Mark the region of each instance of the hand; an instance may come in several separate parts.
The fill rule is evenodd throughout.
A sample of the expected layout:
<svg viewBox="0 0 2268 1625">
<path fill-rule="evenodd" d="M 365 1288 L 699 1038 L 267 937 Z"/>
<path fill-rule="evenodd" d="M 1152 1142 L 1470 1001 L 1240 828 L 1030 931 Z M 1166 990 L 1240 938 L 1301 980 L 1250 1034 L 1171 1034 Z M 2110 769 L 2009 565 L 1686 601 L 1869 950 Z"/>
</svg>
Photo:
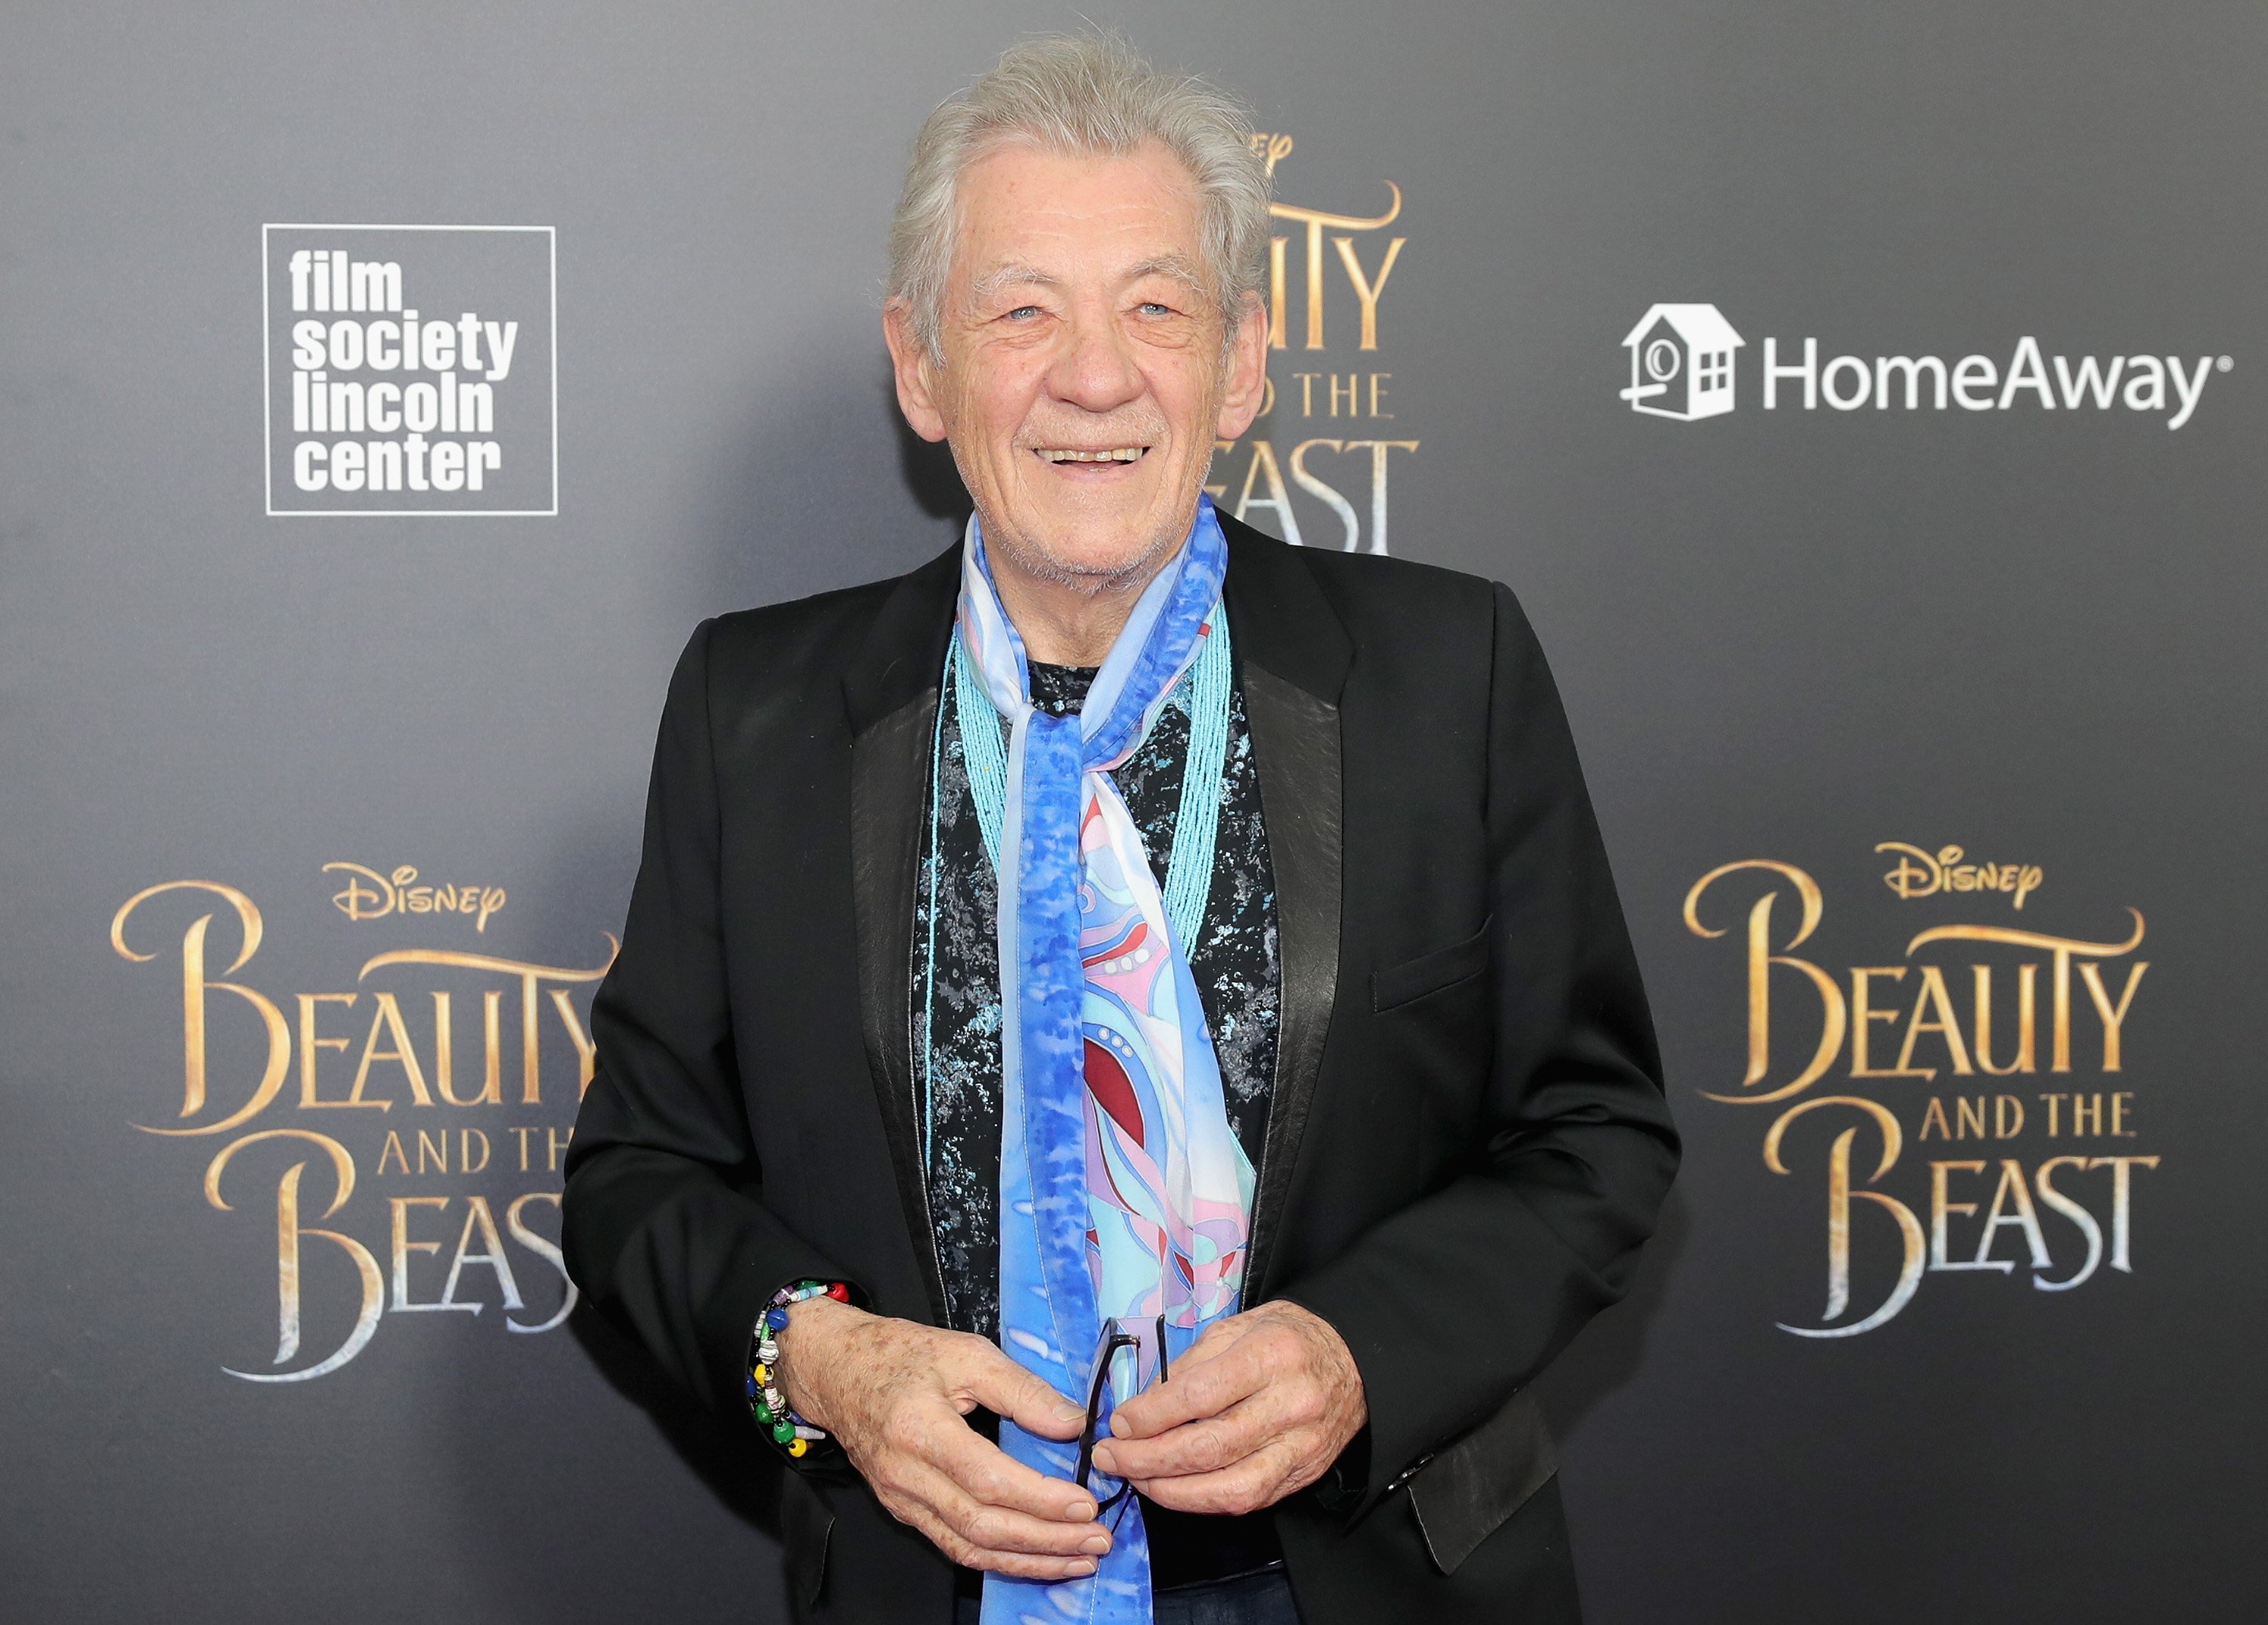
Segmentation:
<svg viewBox="0 0 2268 1625">
<path fill-rule="evenodd" d="M 1095 1466 L 1126 1480 L 1159 1504 L 1191 1513 L 1240 1514 L 1268 1506 L 1322 1477 L 1368 1418 L 1361 1376 L 1344 1342 L 1329 1323 L 1297 1304 L 1278 1300 L 1219 1321 L 1204 1332 L 1185 1356 L 1171 1363 L 1168 1381 L 1153 1385 L 1115 1410 L 1108 1438 L 1096 1444 Z"/>
<path fill-rule="evenodd" d="M 779 1334 L 781 1386 L 792 1407 L 839 1442 L 890 1514 L 920 1532 L 954 1563 L 1050 1582 L 1092 1574 L 1111 1542 L 1089 1492 L 1020 1464 L 967 1426 L 965 1415 L 980 1405 L 1042 1437 L 1069 1440 L 1079 1435 L 1085 1414 L 984 1339 L 867 1313 L 831 1299 L 818 1296 L 790 1306 L 790 1326 Z"/>
</svg>

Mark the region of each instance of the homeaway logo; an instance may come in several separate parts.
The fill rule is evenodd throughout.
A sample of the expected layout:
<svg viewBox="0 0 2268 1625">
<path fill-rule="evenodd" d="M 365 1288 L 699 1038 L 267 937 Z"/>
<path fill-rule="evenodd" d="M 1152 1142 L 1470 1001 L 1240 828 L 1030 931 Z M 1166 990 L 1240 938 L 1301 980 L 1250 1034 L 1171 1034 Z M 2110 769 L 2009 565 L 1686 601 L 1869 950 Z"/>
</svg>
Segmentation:
<svg viewBox="0 0 2268 1625">
<path fill-rule="evenodd" d="M 2022 335 L 2001 355 L 1969 353 L 1949 362 L 1941 355 L 1836 355 L 1822 361 L 1821 341 L 1814 336 L 1786 343 L 1771 336 L 1762 341 L 1761 401 L 1764 410 L 1859 410 L 2010 411 L 2124 411 L 2162 417 L 2168 430 L 2182 429 L 2198 410 L 2210 375 L 2233 370 L 2231 356 L 2048 354 L 2036 336 Z M 1619 394 L 1637 411 L 1687 421 L 1730 412 L 1735 403 L 1736 352 L 1745 343 L 1712 304 L 1656 304 L 1622 341 L 1629 352 L 1630 382 Z"/>
<path fill-rule="evenodd" d="M 1622 341 L 1630 352 L 1631 383 L 1620 395 L 1638 412 L 1689 421 L 1731 411 L 1735 403 L 1735 351 L 1746 343 L 1712 304 L 1655 304 Z"/>
</svg>

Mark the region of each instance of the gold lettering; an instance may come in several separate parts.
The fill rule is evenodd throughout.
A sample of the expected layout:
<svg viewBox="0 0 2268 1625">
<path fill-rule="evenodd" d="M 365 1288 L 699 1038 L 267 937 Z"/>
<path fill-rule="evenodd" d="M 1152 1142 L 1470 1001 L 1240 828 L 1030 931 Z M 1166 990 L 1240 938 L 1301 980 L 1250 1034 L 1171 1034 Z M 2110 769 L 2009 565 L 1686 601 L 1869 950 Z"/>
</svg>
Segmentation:
<svg viewBox="0 0 2268 1625">
<path fill-rule="evenodd" d="M 2131 1168 L 2137 1166 L 2156 1169 L 2161 1159 L 2155 1156 L 2116 1156 L 2093 1158 L 2086 1164 L 2089 1170 L 2108 1165 L 2113 1169 L 2113 1213 L 2111 1267 L 2125 1273 L 2132 1273 L 2131 1259 Z"/>
<path fill-rule="evenodd" d="M 1270 347 L 1279 351 L 1287 348 L 1286 321 L 1287 290 L 1285 251 L 1288 239 L 1274 236 L 1270 244 Z"/>
<path fill-rule="evenodd" d="M 1685 897 L 1683 913 L 1687 928 L 1703 938 L 1721 938 L 1726 928 L 1711 929 L 1702 925 L 1697 910 L 1702 896 L 1719 878 L 1751 868 L 1782 876 L 1793 884 L 1802 908 L 1801 918 L 1784 955 L 1770 952 L 1771 909 L 1778 890 L 1765 892 L 1749 910 L 1747 942 L 1749 1030 L 1748 1068 L 1742 1088 L 1754 1089 L 1769 1075 L 1771 1022 L 1770 971 L 1774 964 L 1800 971 L 1811 981 L 1822 1001 L 1822 1039 L 1808 1067 L 1786 1086 L 1762 1095 L 1726 1095 L 1702 1091 L 1706 1098 L 1727 1102 L 1768 1103 L 1786 1099 L 1803 1091 L 1826 1072 L 1841 1048 L 1845 1025 L 1845 1008 L 1839 986 L 1821 966 L 1793 957 L 1792 950 L 1809 938 L 1823 916 L 1823 897 L 1813 877 L 1793 866 L 1769 860 L 1747 860 L 1719 866 L 1697 881 Z"/>
<path fill-rule="evenodd" d="M 1898 1014 L 1894 1010 L 1875 1010 L 1869 1005 L 1870 979 L 1878 975 L 1902 981 L 1908 967 L 1852 967 L 1850 973 L 1852 981 L 1852 1076 L 1857 1078 L 1909 1076 L 1933 1078 L 1935 1070 L 1888 1069 L 1874 1068 L 1870 1062 L 1868 1040 L 1873 1022 L 1895 1023 Z"/>
<path fill-rule="evenodd" d="M 2018 967 L 2018 1039 L 2016 1055 L 2007 1067 L 1996 1066 L 1992 1060 L 1992 971 L 1988 965 L 1978 964 L 1972 967 L 1976 1031 L 1976 1061 L 1982 1071 L 1995 1076 L 2036 1072 L 2036 963 L 2026 962 Z"/>
<path fill-rule="evenodd" d="M 341 1247 L 356 1267 L 362 1289 L 362 1300 L 355 1326 L 336 1350 L 313 1366 L 293 1372 L 249 1373 L 224 1367 L 225 1373 L 252 1382 L 276 1383 L 307 1380 L 337 1370 L 356 1357 L 374 1334 L 384 1306 L 384 1289 L 377 1261 L 360 1243 L 344 1233 L 305 1226 L 300 1219 L 299 1190 L 306 1163 L 300 1162 L 288 1169 L 278 1182 L 276 1233 L 279 1303 L 279 1341 L 274 1364 L 282 1365 L 298 1355 L 301 1339 L 302 1238 L 313 1237 Z M 277 1128 L 249 1134 L 225 1146 L 208 1166 L 202 1186 L 208 1203 L 222 1212 L 232 1210 L 221 1193 L 223 1172 L 236 1155 L 248 1146 L 272 1140 L 303 1139 L 324 1151 L 333 1168 L 335 1188 L 332 1201 L 320 1216 L 327 1219 L 335 1215 L 351 1195 L 355 1183 L 354 1162 L 343 1146 L 328 1136 L 299 1128 Z"/>
<path fill-rule="evenodd" d="M 2066 1156 L 2048 1159 L 2036 1170 L 2035 1183 L 2040 1201 L 2074 1224 L 2080 1230 L 2088 1247 L 2085 1263 L 2070 1277 L 2061 1282 L 2050 1282 L 2036 1272 L 2032 1283 L 2036 1289 L 2054 1291 L 2071 1289 L 2093 1276 L 2102 1259 L 2103 1248 L 2101 1229 L 2093 1216 L 2085 1208 L 2055 1189 L 2051 1179 L 2054 1170 L 2066 1165 L 2084 1171 L 2088 1163 L 2083 1156 Z"/>
<path fill-rule="evenodd" d="M 540 1060 L 537 995 L 540 985 L 548 981 L 576 985 L 602 980 L 619 947 L 619 942 L 608 933 L 609 954 L 607 963 L 589 971 L 511 960 L 452 950 L 420 949 L 395 950 L 376 956 L 365 964 L 359 976 L 365 979 L 375 971 L 390 965 L 416 964 L 491 972 L 516 978 L 519 983 L 523 1070 L 520 1104 L 541 1104 Z M 491 1065 L 495 1065 L 495 1027 L 490 1026 Z"/>
<path fill-rule="evenodd" d="M 1851 1148 L 1858 1128 L 1854 1126 L 1840 1134 L 1831 1144 L 1829 1163 L 1829 1295 L 1824 1320 L 1833 1320 L 1847 1310 L 1850 1296 L 1850 1202 L 1853 1198 L 1874 1202 L 1890 1213 L 1900 1229 L 1905 1250 L 1898 1280 L 1882 1304 L 1869 1315 L 1846 1327 L 1805 1328 L 1778 1323 L 1783 1330 L 1808 1338 L 1837 1338 L 1860 1334 L 1881 1326 L 1899 1313 L 1918 1289 L 1923 1266 L 1923 1237 L 1919 1222 L 1910 1208 L 1887 1193 L 1852 1186 L 1850 1178 Z M 1764 1140 L 1764 1161 L 1772 1172 L 1785 1175 L 1788 1171 L 1779 1156 L 1785 1131 L 1796 1119 L 1816 1108 L 1845 1105 L 1871 1116 L 1883 1141 L 1882 1154 L 1867 1184 L 1875 1183 L 1895 1165 L 1902 1149 L 1902 1132 L 1896 1118 L 1881 1104 L 1859 1097 L 1818 1097 L 1790 1107 L 1775 1120 Z"/>
<path fill-rule="evenodd" d="M 1935 1068 L 1911 1069 L 1913 1049 L 1919 1036 L 1926 1031 L 1935 1032 L 1944 1039 L 1955 1075 L 1968 1075 L 1973 1072 L 1951 1005 L 1948 993 L 1940 969 L 1932 964 L 1921 966 L 1921 980 L 1894 1075 L 1935 1076 Z M 1933 1021 L 1924 1021 L 1925 1009 L 1933 1009 L 1937 1017 Z"/>
<path fill-rule="evenodd" d="M 393 1101 L 364 1101 L 364 1094 L 372 1065 L 379 1060 L 393 1060 L 401 1067 L 416 1104 L 431 1107 L 433 1103 L 394 993 L 381 991 L 376 993 L 376 1007 L 347 1104 L 389 1109 Z M 377 1046 L 382 1027 L 388 1033 L 393 1047 L 381 1052 Z"/>
<path fill-rule="evenodd" d="M 479 1194 L 468 1196 L 468 1210 L 438 1304 L 451 1308 L 469 1310 L 476 1315 L 484 1305 L 478 1303 L 459 1304 L 455 1296 L 464 1267 L 469 1264 L 489 1267 L 497 1278 L 505 1311 L 525 1308 L 517 1283 L 487 1201 Z M 481 1231 L 485 1250 L 477 1253 L 468 1252 L 475 1227 Z"/>
<path fill-rule="evenodd" d="M 578 1289 L 568 1275 L 560 1248 L 547 1238 L 528 1228 L 520 1215 L 530 1203 L 547 1203 L 557 1208 L 563 1200 L 557 1193 L 538 1192 L 525 1193 L 512 1203 L 506 1213 L 506 1227 L 514 1239 L 543 1259 L 562 1277 L 563 1297 L 559 1310 L 549 1319 L 538 1325 L 525 1325 L 505 1318 L 508 1331 L 533 1334 L 549 1331 L 564 1323 L 578 1299 Z"/>
<path fill-rule="evenodd" d="M 2020 1163 L 2014 1158 L 2002 1159 L 2002 1173 L 1984 1222 L 1973 1263 L 1977 1267 L 1996 1267 L 2003 1273 L 2013 1273 L 2013 1261 L 1992 1259 L 1988 1257 L 1999 1228 L 2014 1227 L 2021 1230 L 2028 1243 L 2031 1266 L 2036 1272 L 2051 1268 L 2051 1261 Z M 2003 1212 L 2013 1198 L 2013 1211 Z"/>
<path fill-rule="evenodd" d="M 328 1049 L 343 1052 L 350 1041 L 344 1038 L 324 1038 L 317 1036 L 318 1005 L 335 1002 L 350 1008 L 358 1001 L 358 993 L 298 994 L 302 1109 L 340 1109 L 358 1105 L 382 1110 L 390 1109 L 391 1102 L 362 1102 L 350 1098 L 344 1100 L 324 1100 L 318 1097 L 318 1050 Z"/>
<path fill-rule="evenodd" d="M 2129 907 L 2135 927 L 2132 935 L 2124 942 L 2096 942 L 1997 927 L 1955 924 L 1925 930 L 1909 942 L 1907 956 L 1932 942 L 1958 940 L 1987 942 L 2048 950 L 2053 956 L 2051 995 L 2053 1030 L 2051 1072 L 2070 1072 L 2070 979 L 2073 957 L 2100 958 L 2119 957 L 2139 946 L 2146 929 L 2141 912 Z"/>
<path fill-rule="evenodd" d="M 1372 529 L 1367 552 L 1379 555 L 1388 554 L 1388 462 L 1391 451 L 1398 449 L 1416 453 L 1421 443 L 1416 440 L 1348 440 L 1344 445 L 1347 453 L 1367 448 L 1372 454 Z"/>
<path fill-rule="evenodd" d="M 1293 545 L 1303 545 L 1295 513 L 1292 510 L 1270 442 L 1263 438 L 1252 440 L 1253 455 L 1233 514 L 1241 522 L 1252 509 L 1264 506 L 1276 510 L 1283 528 L 1283 540 Z M 1268 496 L 1254 497 L 1254 486 L 1264 472 Z"/>
<path fill-rule="evenodd" d="M 452 1311 L 476 1313 L 480 1306 L 473 1304 L 457 1304 L 446 1301 L 417 1302 L 411 1299 L 408 1276 L 409 1253 L 416 1251 L 437 1255 L 443 1244 L 438 1241 L 412 1241 L 409 1235 L 409 1209 L 416 1206 L 446 1209 L 451 1198 L 438 1196 L 407 1196 L 388 1198 L 391 1213 L 393 1308 L 394 1312 L 425 1312 Z"/>
<path fill-rule="evenodd" d="M 2005 1274 L 2014 1270 L 2011 1262 L 1984 1259 L 1981 1248 L 1977 1260 L 1957 1261 L 1949 1259 L 1948 1225 L 1949 1215 L 1970 1215 L 1978 1211 L 1975 1202 L 1953 1202 L 1948 1200 L 1948 1180 L 1951 1171 L 1982 1173 L 1986 1165 L 1982 1160 L 1932 1161 L 1932 1186 L 1929 1270 L 1934 1271 L 1997 1270 Z"/>
<path fill-rule="evenodd" d="M 1291 454 L 1289 464 L 1294 483 L 1325 502 L 1340 519 L 1344 531 L 1343 551 L 1355 551 L 1359 544 L 1359 525 L 1355 512 L 1341 493 L 1312 474 L 1305 466 L 1305 456 L 1312 447 L 1322 447 L 1335 452 L 1341 450 L 1343 442 L 1336 439 L 1313 439 L 1297 444 Z"/>
<path fill-rule="evenodd" d="M 571 1001 L 569 992 L 564 988 L 552 988 L 549 994 L 578 1057 L 578 1102 L 586 1091 L 594 1075 L 595 1045 L 585 1030 Z"/>
<path fill-rule="evenodd" d="M 2137 986 L 2150 963 L 2137 961 L 2131 966 L 2124 987 L 2114 1008 L 2101 978 L 2098 965 L 2091 960 L 2080 965 L 2078 970 L 2103 1025 L 2103 1058 L 2101 1070 L 2107 1073 L 2121 1071 L 2121 1032 Z"/>
<path fill-rule="evenodd" d="M 1305 348 L 1313 351 L 1324 348 L 1322 232 L 1326 226 L 1351 231 L 1366 231 L 1390 225 L 1398 216 L 1403 202 L 1398 185 L 1389 181 L 1386 183 L 1393 194 L 1393 204 L 1384 215 L 1372 218 L 1342 216 L 1278 203 L 1270 204 L 1270 213 L 1276 218 L 1300 222 L 1306 225 L 1306 292 L 1307 295 Z"/>
<path fill-rule="evenodd" d="M 182 947 L 182 1019 L 184 1082 L 182 1118 L 192 1118 L 205 1108 L 208 1097 L 208 993 L 225 992 L 248 1003 L 261 1019 L 269 1046 L 261 1076 L 240 1108 L 211 1124 L 188 1127 L 158 1128 L 136 1124 L 141 1131 L 172 1137 L 217 1134 L 232 1130 L 262 1112 L 276 1099 L 289 1072 L 291 1048 L 289 1027 L 276 1003 L 247 986 L 207 979 L 205 949 L 211 915 L 195 919 L 184 933 Z M 114 915 L 109 938 L 114 951 L 130 962 L 149 963 L 156 954 L 136 952 L 128 945 L 125 933 L 129 920 L 141 905 L 157 896 L 178 890 L 205 891 L 227 901 L 238 920 L 241 939 L 237 955 L 223 974 L 231 976 L 248 964 L 260 947 L 264 927 L 260 912 L 248 896 L 234 888 L 203 881 L 181 881 L 151 886 L 130 897 Z"/>
<path fill-rule="evenodd" d="M 1351 237 L 1335 237 L 1332 241 L 1349 277 L 1361 308 L 1359 351 L 1376 351 L 1379 347 L 1377 336 L 1377 306 L 1406 240 L 1401 237 L 1391 238 L 1374 282 L 1366 276 L 1358 259 Z"/>
</svg>

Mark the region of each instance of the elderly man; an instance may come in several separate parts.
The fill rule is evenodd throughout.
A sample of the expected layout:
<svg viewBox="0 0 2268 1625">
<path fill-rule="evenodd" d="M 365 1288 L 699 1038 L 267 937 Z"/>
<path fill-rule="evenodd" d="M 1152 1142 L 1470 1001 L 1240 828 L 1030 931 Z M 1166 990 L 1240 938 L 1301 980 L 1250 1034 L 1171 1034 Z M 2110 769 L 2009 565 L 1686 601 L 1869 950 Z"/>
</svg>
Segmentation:
<svg viewBox="0 0 2268 1625">
<path fill-rule="evenodd" d="M 1526 1385 L 1628 1278 L 1676 1162 L 1642 988 L 1562 712 L 1536 643 L 1506 588 L 1415 564 L 1296 551 L 1217 513 L 1202 492 L 1215 442 L 1244 433 L 1264 391 L 1267 184 L 1240 109 L 1203 82 L 1158 74 L 1115 41 L 1076 37 L 1024 44 L 923 127 L 893 230 L 885 331 L 908 421 L 950 447 L 976 509 L 961 544 L 904 578 L 707 622 L 680 661 L 661 723 L 644 853 L 622 951 L 595 1004 L 596 1067 L 568 1165 L 566 1242 L 574 1279 L 696 1394 L 755 1424 L 787 1459 L 782 1514 L 792 1609 L 807 1620 L 912 1621 L 1569 1621 L 1579 1612 L 1551 1456 Z"/>
</svg>

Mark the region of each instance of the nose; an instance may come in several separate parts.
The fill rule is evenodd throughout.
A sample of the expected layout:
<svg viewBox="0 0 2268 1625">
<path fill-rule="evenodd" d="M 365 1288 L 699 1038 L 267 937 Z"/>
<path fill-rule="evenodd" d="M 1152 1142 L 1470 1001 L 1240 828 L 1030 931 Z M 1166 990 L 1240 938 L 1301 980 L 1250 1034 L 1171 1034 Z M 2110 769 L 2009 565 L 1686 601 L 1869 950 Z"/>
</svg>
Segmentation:
<svg viewBox="0 0 2268 1625">
<path fill-rule="evenodd" d="M 1105 413 L 1128 404 L 1146 393 L 1146 382 L 1135 362 L 1130 345 L 1109 312 L 1081 307 L 1065 326 L 1063 349 L 1049 373 L 1048 387 L 1057 400 L 1090 412 Z"/>
</svg>

